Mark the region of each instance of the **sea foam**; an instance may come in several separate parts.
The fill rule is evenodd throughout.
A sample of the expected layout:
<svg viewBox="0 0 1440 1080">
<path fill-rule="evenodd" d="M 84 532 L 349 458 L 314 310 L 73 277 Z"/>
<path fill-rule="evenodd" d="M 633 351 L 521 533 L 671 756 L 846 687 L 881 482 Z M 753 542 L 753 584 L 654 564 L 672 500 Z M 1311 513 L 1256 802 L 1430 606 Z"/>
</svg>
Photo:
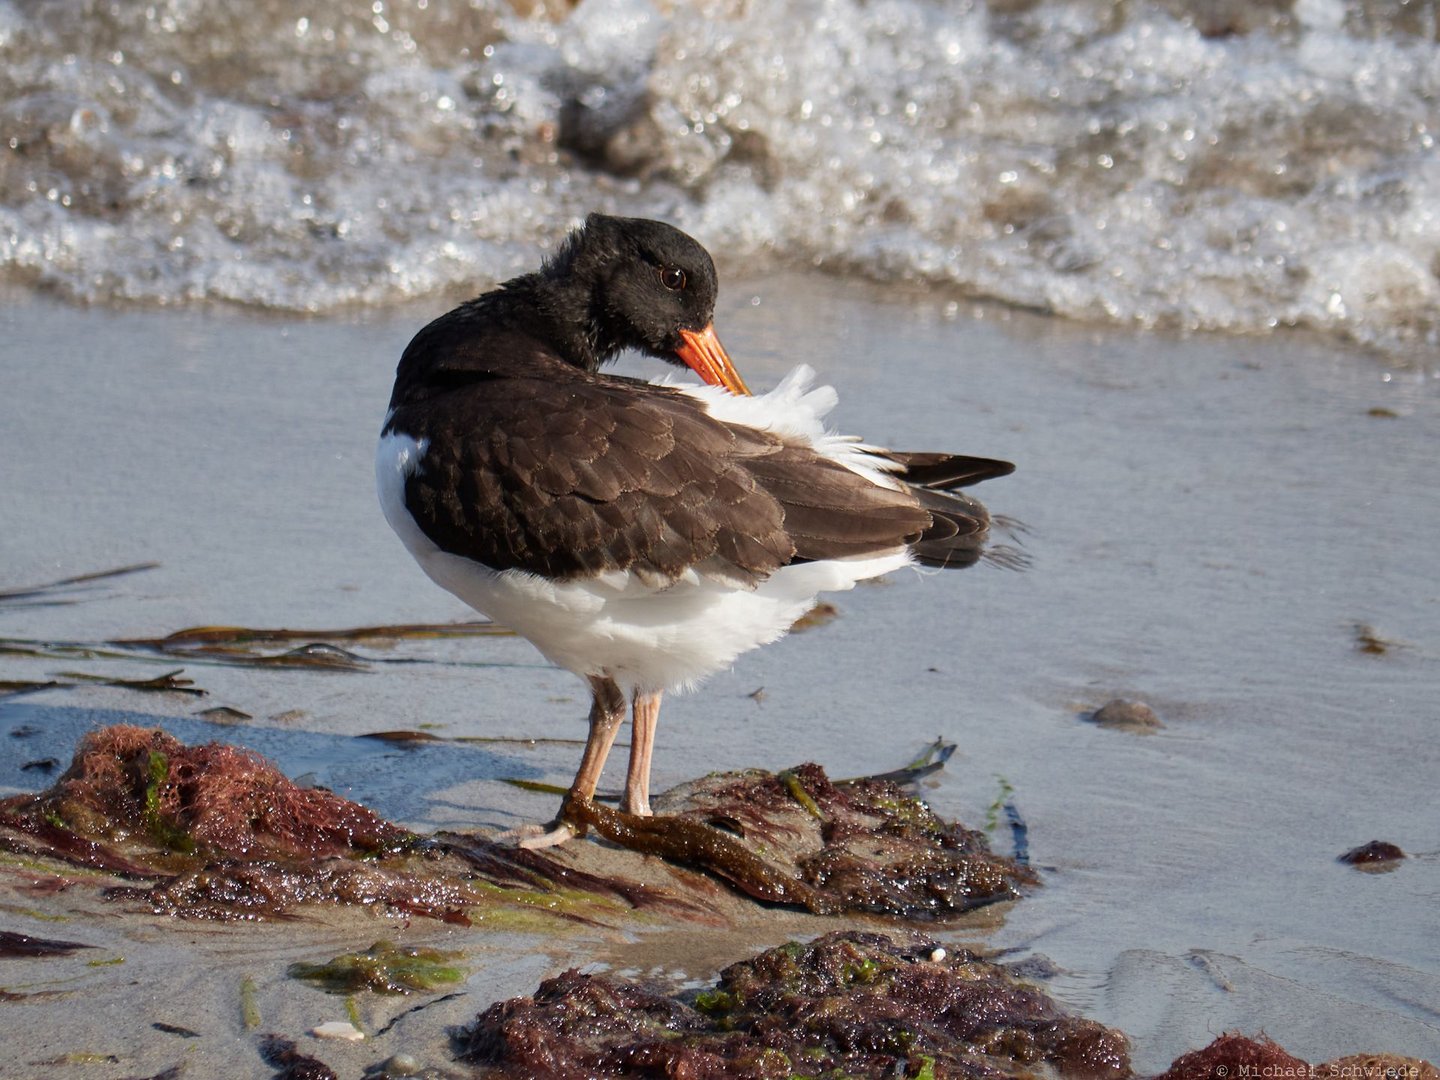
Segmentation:
<svg viewBox="0 0 1440 1080">
<path fill-rule="evenodd" d="M 1440 158 L 1440 51 L 1433 5 L 1296 0 L 1293 4 L 993 0 L 992 4 L 899 0 L 710 0 L 706 2 L 479 0 L 341 1 L 309 10 L 269 0 L 238 10 L 223 0 L 162 0 L 146 5 L 0 4 L 0 275 L 88 301 L 220 301 L 316 312 L 487 284 L 522 270 L 590 209 L 666 218 L 693 232 L 728 266 L 814 266 L 877 280 L 926 283 L 1083 319 L 1248 333 L 1280 326 L 1309 326 L 1399 355 L 1440 350 Z"/>
</svg>

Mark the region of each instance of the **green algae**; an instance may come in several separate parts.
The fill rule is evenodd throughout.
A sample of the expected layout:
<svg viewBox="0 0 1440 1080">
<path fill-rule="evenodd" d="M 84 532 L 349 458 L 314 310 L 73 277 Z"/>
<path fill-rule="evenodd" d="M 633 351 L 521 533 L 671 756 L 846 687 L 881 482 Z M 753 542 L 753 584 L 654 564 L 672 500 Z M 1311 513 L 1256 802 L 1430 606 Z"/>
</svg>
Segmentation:
<svg viewBox="0 0 1440 1080">
<path fill-rule="evenodd" d="M 54 856 L 42 855 L 32 856 L 0 849 L 0 866 L 9 867 L 33 873 L 56 877 L 62 874 L 65 878 L 94 880 L 111 878 L 115 875 L 108 872 L 67 863 Z M 57 828 L 66 828 L 62 824 Z"/>
<path fill-rule="evenodd" d="M 1014 786 L 1002 775 L 997 775 L 998 793 L 994 799 L 987 808 L 984 830 L 987 834 L 995 832 L 999 827 L 1001 814 L 1015 792 Z"/>
<path fill-rule="evenodd" d="M 502 777 L 501 781 L 520 790 L 538 794 L 553 795 L 563 797 L 568 794 L 568 789 L 558 785 L 518 778 Z"/>
<path fill-rule="evenodd" d="M 148 782 L 144 795 L 144 813 L 147 825 L 154 831 L 160 826 L 160 788 L 168 775 L 168 757 L 161 751 L 151 750 L 148 760 Z"/>
<path fill-rule="evenodd" d="M 144 815 L 145 827 L 155 841 L 168 851 L 178 851 L 185 855 L 193 855 L 196 848 L 192 835 L 168 821 L 161 805 L 161 790 L 170 778 L 170 758 L 161 750 L 151 750 L 147 768 L 147 781 L 145 785 L 145 802 Z"/>
<path fill-rule="evenodd" d="M 242 978 L 239 989 L 239 1002 L 242 1025 L 247 1030 L 255 1030 L 260 1026 L 262 1019 L 257 999 L 257 987 L 253 977 L 247 975 Z"/>
<path fill-rule="evenodd" d="M 794 770 L 786 769 L 776 775 L 790 796 L 818 821 L 824 821 L 824 815 L 819 806 L 806 790 L 800 777 Z"/>
<path fill-rule="evenodd" d="M 739 1003 L 734 995 L 726 991 L 718 989 L 708 989 L 698 993 L 693 1000 L 693 1005 L 698 1011 L 716 1018 L 722 1018 L 736 1008 Z"/>
<path fill-rule="evenodd" d="M 170 764 L 168 756 L 160 750 L 150 750 L 147 767 L 147 782 L 144 793 L 143 819 L 149 834 L 165 849 L 192 855 L 196 850 L 195 840 L 183 830 L 170 823 L 163 814 L 161 790 L 170 777 Z"/>
<path fill-rule="evenodd" d="M 71 916 L 63 913 L 46 912 L 39 909 L 10 903 L 0 903 L 0 910 L 40 921 L 59 923 L 71 921 Z"/>
<path fill-rule="evenodd" d="M 509 886 L 476 879 L 468 884 L 489 902 L 479 914 L 488 924 L 509 929 L 553 929 L 556 917 L 588 921 L 603 913 L 631 913 L 633 909 L 619 900 L 582 889 L 560 887 L 542 887 Z"/>
<path fill-rule="evenodd" d="M 463 982 L 468 973 L 452 962 L 461 954 L 413 946 L 400 946 L 381 939 L 364 951 L 339 955 L 322 964 L 294 963 L 288 970 L 289 976 L 309 982 L 328 992 L 350 994 L 363 990 L 389 994 L 403 994 L 433 991 Z"/>
</svg>

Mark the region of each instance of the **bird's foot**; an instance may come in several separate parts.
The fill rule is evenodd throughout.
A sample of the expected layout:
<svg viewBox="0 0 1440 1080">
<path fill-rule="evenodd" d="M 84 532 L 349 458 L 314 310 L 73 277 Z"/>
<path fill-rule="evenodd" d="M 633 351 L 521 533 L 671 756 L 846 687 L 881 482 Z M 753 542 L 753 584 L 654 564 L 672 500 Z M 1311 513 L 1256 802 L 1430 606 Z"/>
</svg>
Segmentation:
<svg viewBox="0 0 1440 1080">
<path fill-rule="evenodd" d="M 578 836 L 583 835 L 583 828 L 563 820 L 558 820 L 549 827 L 536 824 L 525 825 L 503 834 L 500 838 L 502 842 L 514 841 L 518 847 L 530 850 L 541 850 L 561 845 Z"/>
<path fill-rule="evenodd" d="M 540 850 L 557 846 L 577 837 L 582 837 L 587 833 L 588 815 L 583 812 L 590 803 L 589 799 L 580 799 L 573 795 L 567 795 L 555 820 L 547 826 L 533 824 L 521 826 L 502 835 L 501 842 L 515 842 L 518 847 L 530 850 Z"/>
</svg>

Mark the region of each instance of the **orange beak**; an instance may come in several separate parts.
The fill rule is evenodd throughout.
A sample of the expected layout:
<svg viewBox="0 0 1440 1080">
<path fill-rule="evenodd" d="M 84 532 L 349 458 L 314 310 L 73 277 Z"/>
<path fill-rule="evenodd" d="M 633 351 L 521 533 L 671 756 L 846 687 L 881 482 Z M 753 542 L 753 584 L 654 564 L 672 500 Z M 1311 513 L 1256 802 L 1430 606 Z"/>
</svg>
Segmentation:
<svg viewBox="0 0 1440 1080">
<path fill-rule="evenodd" d="M 699 332 L 682 329 L 679 331 L 683 344 L 676 352 L 682 361 L 700 376 L 703 381 L 709 385 L 723 387 L 735 394 L 749 396 L 750 392 L 718 339 L 712 323 Z"/>
</svg>

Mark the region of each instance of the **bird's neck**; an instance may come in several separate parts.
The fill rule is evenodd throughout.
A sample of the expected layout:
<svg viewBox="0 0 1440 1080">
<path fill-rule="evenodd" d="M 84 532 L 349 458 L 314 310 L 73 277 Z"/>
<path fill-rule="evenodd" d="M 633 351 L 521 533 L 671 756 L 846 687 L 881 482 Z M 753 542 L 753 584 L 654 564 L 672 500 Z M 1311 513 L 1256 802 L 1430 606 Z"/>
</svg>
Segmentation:
<svg viewBox="0 0 1440 1080">
<path fill-rule="evenodd" d="M 605 332 L 603 314 L 590 311 L 589 291 L 542 272 L 514 279 L 434 320 L 417 334 L 400 359 L 391 408 L 442 393 L 457 383 L 526 373 L 540 355 L 549 356 L 580 370 L 593 372 L 619 352 L 623 345 Z"/>
<path fill-rule="evenodd" d="M 591 372 L 613 359 L 624 346 L 607 328 L 606 314 L 595 306 L 593 290 L 585 282 L 542 272 L 515 279 L 502 285 L 502 295 L 510 301 L 507 305 L 522 328 L 550 347 L 570 365 Z"/>
</svg>

